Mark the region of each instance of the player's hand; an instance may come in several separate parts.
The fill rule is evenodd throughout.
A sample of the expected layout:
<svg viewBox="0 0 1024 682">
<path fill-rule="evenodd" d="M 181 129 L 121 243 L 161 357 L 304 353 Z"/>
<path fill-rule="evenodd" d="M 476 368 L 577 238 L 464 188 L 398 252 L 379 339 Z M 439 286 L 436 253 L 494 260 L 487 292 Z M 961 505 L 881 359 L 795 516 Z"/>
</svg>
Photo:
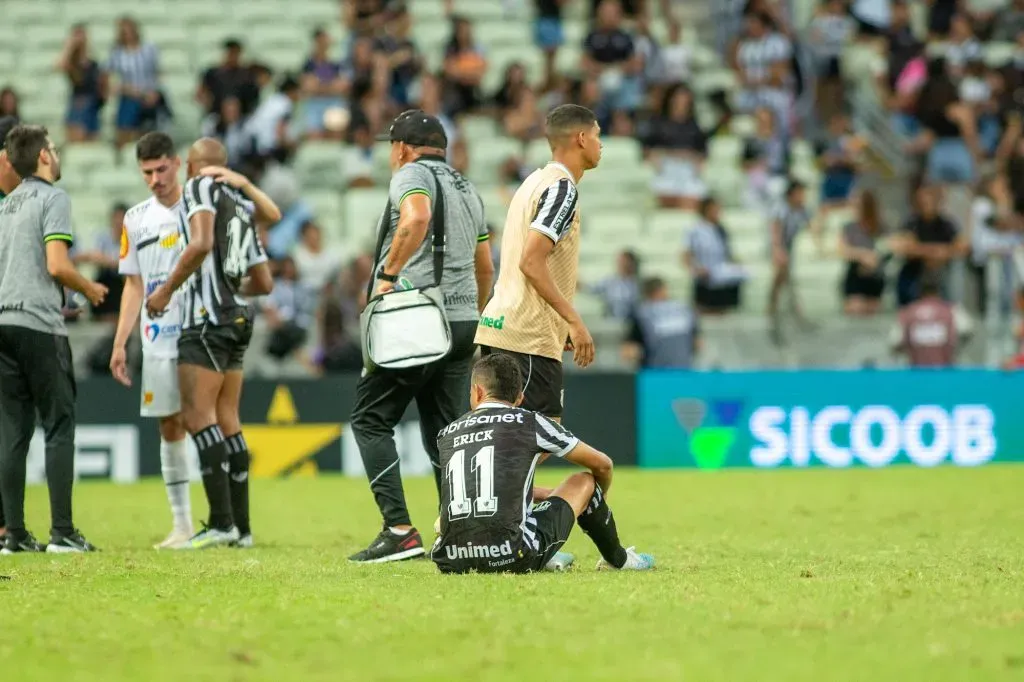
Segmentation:
<svg viewBox="0 0 1024 682">
<path fill-rule="evenodd" d="M 219 182 L 229 185 L 237 189 L 243 189 L 250 184 L 248 177 L 224 167 L 216 166 L 209 166 L 202 169 L 200 173 L 205 176 L 212 177 Z"/>
<path fill-rule="evenodd" d="M 131 379 L 128 373 L 126 350 L 122 345 L 121 347 L 115 347 L 112 352 L 110 364 L 110 368 L 112 375 L 118 382 L 127 387 L 131 387 Z"/>
<path fill-rule="evenodd" d="M 587 367 L 593 362 L 595 355 L 595 345 L 592 336 L 581 319 L 580 321 L 570 326 L 569 333 L 570 339 L 573 349 L 574 361 L 579 367 L 583 368 Z"/>
<path fill-rule="evenodd" d="M 105 299 L 109 289 L 104 285 L 96 282 L 91 282 L 84 293 L 88 300 L 94 306 L 100 305 Z"/>
<path fill-rule="evenodd" d="M 390 292 L 395 289 L 395 283 L 382 280 L 380 280 L 377 285 L 376 290 L 376 295 L 382 295 Z"/>
<path fill-rule="evenodd" d="M 147 313 L 152 317 L 157 317 L 161 316 L 170 304 L 171 296 L 171 292 L 166 286 L 162 285 L 157 288 L 146 300 L 146 305 Z"/>
</svg>

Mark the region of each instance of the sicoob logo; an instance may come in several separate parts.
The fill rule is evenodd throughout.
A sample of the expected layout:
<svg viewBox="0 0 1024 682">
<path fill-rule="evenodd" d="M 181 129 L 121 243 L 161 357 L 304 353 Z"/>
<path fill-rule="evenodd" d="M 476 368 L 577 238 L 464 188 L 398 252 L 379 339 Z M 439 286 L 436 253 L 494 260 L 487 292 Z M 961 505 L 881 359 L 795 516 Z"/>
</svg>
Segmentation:
<svg viewBox="0 0 1024 682">
<path fill-rule="evenodd" d="M 696 399 L 682 398 L 673 402 L 672 408 L 680 425 L 689 436 L 689 450 L 699 468 L 713 469 L 722 467 L 736 439 L 739 418 L 743 409 L 743 402 L 736 400 L 713 400 L 708 403 Z"/>
</svg>

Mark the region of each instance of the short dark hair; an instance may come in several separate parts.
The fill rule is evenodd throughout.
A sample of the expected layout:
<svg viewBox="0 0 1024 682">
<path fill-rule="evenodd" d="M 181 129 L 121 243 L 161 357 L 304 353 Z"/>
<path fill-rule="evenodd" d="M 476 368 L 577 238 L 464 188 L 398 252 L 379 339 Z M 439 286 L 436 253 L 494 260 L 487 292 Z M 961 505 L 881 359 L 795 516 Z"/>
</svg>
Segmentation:
<svg viewBox="0 0 1024 682">
<path fill-rule="evenodd" d="M 502 353 L 493 353 L 483 357 L 475 363 L 472 375 L 472 382 L 483 386 L 489 396 L 508 403 L 515 403 L 518 399 L 523 390 L 523 382 L 522 373 L 518 363 L 512 356 Z"/>
<path fill-rule="evenodd" d="M 117 201 L 112 205 L 111 216 L 119 213 L 126 213 L 130 209 L 130 205 L 123 201 Z"/>
<path fill-rule="evenodd" d="M 645 279 L 642 284 L 642 293 L 645 298 L 649 298 L 666 286 L 665 281 L 661 278 L 656 276 Z"/>
<path fill-rule="evenodd" d="M 307 232 L 314 229 L 320 230 L 320 226 L 313 220 L 307 220 L 301 225 L 300 230 L 300 235 L 303 235 Z"/>
<path fill-rule="evenodd" d="M 280 82 L 279 88 L 279 92 L 285 94 L 299 90 L 300 86 L 299 82 L 294 74 L 289 73 L 284 75 Z"/>
<path fill-rule="evenodd" d="M 793 196 L 796 192 L 800 190 L 805 189 L 805 185 L 799 181 L 795 180 L 791 180 L 788 185 L 786 189 L 786 197 L 789 198 Z"/>
<path fill-rule="evenodd" d="M 243 48 L 243 44 L 239 39 L 235 38 L 229 38 L 224 41 L 222 45 L 223 49 L 228 50 L 236 50 L 241 51 Z"/>
<path fill-rule="evenodd" d="M 19 122 L 16 116 L 5 116 L 0 118 L 0 151 L 5 149 L 6 138 L 9 133 Z"/>
<path fill-rule="evenodd" d="M 171 137 L 165 133 L 155 131 L 147 133 L 140 138 L 137 144 L 136 151 L 137 161 L 153 161 L 164 157 L 173 158 L 177 155 L 177 150 Z"/>
<path fill-rule="evenodd" d="M 10 130 L 5 140 L 5 147 L 10 164 L 21 178 L 27 178 L 35 174 L 38 170 L 38 161 L 40 153 L 49 147 L 48 132 L 47 127 L 35 125 L 18 125 Z"/>
<path fill-rule="evenodd" d="M 565 104 L 554 108 L 547 114 L 545 129 L 549 140 L 570 134 L 582 128 L 589 128 L 597 122 L 597 118 L 593 111 L 583 106 L 572 104 Z"/>
</svg>

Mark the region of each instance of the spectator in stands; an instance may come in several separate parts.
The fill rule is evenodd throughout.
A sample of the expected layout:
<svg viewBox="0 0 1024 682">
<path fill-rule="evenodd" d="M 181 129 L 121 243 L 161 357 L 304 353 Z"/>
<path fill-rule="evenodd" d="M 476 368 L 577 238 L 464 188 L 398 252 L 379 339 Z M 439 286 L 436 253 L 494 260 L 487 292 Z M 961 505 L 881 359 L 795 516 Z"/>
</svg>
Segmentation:
<svg viewBox="0 0 1024 682">
<path fill-rule="evenodd" d="M 921 299 L 899 311 L 899 317 L 890 334 L 890 344 L 895 354 L 907 354 L 910 367 L 927 368 L 950 367 L 954 365 L 958 353 L 969 340 L 973 332 L 973 322 L 961 307 L 944 300 L 941 295 L 941 283 L 937 273 L 931 273 L 921 282 Z"/>
<path fill-rule="evenodd" d="M 564 44 L 564 37 L 562 15 L 563 8 L 569 4 L 569 0 L 534 0 L 535 13 L 535 43 L 545 54 L 544 84 L 549 85 L 553 83 L 555 76 L 555 66 L 558 49 Z"/>
<path fill-rule="evenodd" d="M 585 76 L 597 79 L 603 101 L 612 110 L 635 111 L 643 102 L 643 82 L 641 77 L 644 69 L 643 59 L 636 49 L 634 38 L 623 26 L 623 7 L 620 0 L 602 0 L 598 6 L 594 27 L 584 41 L 581 67 Z"/>
<path fill-rule="evenodd" d="M 719 315 L 735 310 L 740 304 L 742 283 L 748 278 L 746 270 L 736 262 L 731 249 L 729 236 L 720 220 L 720 205 L 714 198 L 708 197 L 702 201 L 700 209 L 701 220 L 685 238 L 684 262 L 694 278 L 694 299 L 696 307 L 702 314 Z"/>
<path fill-rule="evenodd" d="M 0 118 L 9 116 L 14 117 L 17 121 L 21 122 L 20 109 L 20 105 L 19 98 L 16 91 L 11 87 L 8 86 L 0 89 Z"/>
<path fill-rule="evenodd" d="M 418 108 L 430 115 L 438 118 L 444 128 L 448 142 L 446 153 L 448 162 L 452 167 L 461 172 L 465 172 L 468 168 L 468 154 L 465 138 L 460 127 L 443 109 L 443 83 L 441 79 L 433 75 L 425 74 L 420 80 L 420 90 L 417 103 Z"/>
<path fill-rule="evenodd" d="M 72 28 L 57 62 L 57 69 L 66 75 L 70 88 L 70 95 L 68 109 L 66 116 L 66 136 L 68 142 L 78 142 L 96 139 L 100 129 L 99 113 L 107 97 L 107 80 L 96 60 L 92 58 L 89 47 L 87 33 L 84 24 L 76 24 Z"/>
<path fill-rule="evenodd" d="M 858 23 L 860 36 L 871 38 L 882 35 L 889 29 L 892 15 L 892 0 L 852 0 L 851 7 L 851 13 Z"/>
<path fill-rule="evenodd" d="M 751 13 L 746 16 L 744 33 L 736 42 L 732 57 L 732 64 L 739 79 L 740 89 L 737 95 L 738 110 L 749 113 L 759 107 L 768 107 L 773 113 L 777 130 L 783 137 L 788 137 L 791 122 L 792 94 L 792 67 L 793 48 L 789 39 L 784 34 L 771 30 L 770 19 L 763 14 Z"/>
<path fill-rule="evenodd" d="M 905 306 L 921 297 L 921 278 L 927 273 L 937 273 L 940 282 L 950 262 L 966 251 L 966 243 L 955 224 L 940 212 L 940 189 L 934 186 L 923 185 L 914 192 L 915 212 L 904 227 L 903 232 L 892 244 L 893 251 L 904 257 L 904 263 L 900 270 L 897 281 L 897 301 L 900 306 Z"/>
<path fill-rule="evenodd" d="M 516 107 L 524 91 L 530 88 L 527 81 L 525 68 L 521 62 L 516 61 L 510 63 L 506 67 L 501 85 L 492 97 L 491 102 L 495 109 L 499 120 L 503 119 L 505 115 Z"/>
<path fill-rule="evenodd" d="M 540 139 L 544 136 L 545 124 L 545 113 L 540 110 L 536 94 L 531 88 L 525 88 L 521 93 L 515 106 L 503 116 L 503 129 L 507 136 L 520 141 L 525 145 L 532 141 Z"/>
<path fill-rule="evenodd" d="M 227 152 L 229 167 L 237 169 L 243 161 L 252 151 L 252 141 L 246 132 L 241 110 L 241 103 L 236 97 L 228 97 L 222 100 L 219 115 L 211 114 L 205 117 L 201 124 L 201 132 L 203 136 L 215 138 L 223 143 Z"/>
<path fill-rule="evenodd" d="M 994 26 L 992 40 L 1002 42 L 1012 42 L 1017 41 L 1019 37 L 1024 31 L 1024 0 L 1011 0 L 1011 4 L 998 13 Z"/>
<path fill-rule="evenodd" d="M 256 110 L 260 100 L 260 88 L 256 81 L 256 74 L 253 68 L 243 62 L 243 45 L 238 39 L 228 39 L 223 44 L 224 53 L 221 63 L 206 69 L 198 86 L 195 98 L 206 110 L 208 114 L 219 116 L 225 99 L 233 96 L 240 102 L 243 120 Z"/>
<path fill-rule="evenodd" d="M 119 99 L 116 120 L 116 142 L 119 147 L 134 141 L 144 131 L 155 127 L 162 112 L 167 112 L 160 85 L 159 51 L 154 44 L 142 42 L 139 26 L 133 18 L 125 17 L 118 20 L 116 42 L 106 66 L 106 71 L 117 79 Z"/>
<path fill-rule="evenodd" d="M 364 110 L 361 106 L 356 106 L 351 109 L 349 122 L 346 130 L 347 146 L 343 151 L 342 160 L 342 172 L 347 188 L 367 188 L 375 186 L 374 173 L 373 152 L 375 141 L 371 123 Z"/>
<path fill-rule="evenodd" d="M 929 0 L 930 9 L 928 19 L 928 26 L 929 40 L 938 42 L 946 38 L 950 33 L 955 15 L 959 12 L 962 5 L 961 0 Z"/>
<path fill-rule="evenodd" d="M 312 314 L 315 307 L 315 298 L 313 293 L 309 291 L 299 282 L 298 273 L 294 260 L 290 257 L 286 257 L 280 261 L 280 269 L 272 293 L 263 300 L 261 309 L 271 333 L 267 347 L 267 354 L 279 361 L 289 358 L 304 344 L 313 321 Z"/>
<path fill-rule="evenodd" d="M 630 328 L 622 348 L 623 359 L 628 363 L 648 369 L 690 369 L 701 345 L 700 330 L 697 317 L 689 307 L 680 302 L 670 298 L 667 286 L 662 278 L 654 277 L 645 280 L 643 284 L 644 299 L 631 318 Z"/>
<path fill-rule="evenodd" d="M 815 58 L 816 76 L 816 93 L 817 115 L 821 121 L 828 121 L 834 116 L 842 112 L 845 97 L 842 76 L 841 56 L 844 48 L 856 31 L 856 23 L 847 12 L 844 0 L 826 0 L 818 9 L 809 27 L 809 41 Z"/>
<path fill-rule="evenodd" d="M 823 171 L 820 206 L 812 226 L 813 233 L 821 249 L 821 240 L 830 217 L 835 211 L 844 209 L 848 206 L 850 197 L 857 179 L 860 155 L 866 146 L 866 140 L 854 134 L 849 118 L 841 113 L 836 113 L 829 122 L 828 134 L 822 144 L 818 159 Z"/>
<path fill-rule="evenodd" d="M 870 316 L 878 312 L 886 283 L 884 269 L 888 258 L 879 251 L 879 242 L 885 233 L 877 198 L 873 192 L 865 191 L 859 194 L 856 218 L 845 226 L 839 240 L 838 255 L 848 263 L 842 285 L 843 307 L 845 314 L 852 316 Z"/>
<path fill-rule="evenodd" d="M 324 123 L 324 118 L 328 110 L 340 108 L 344 105 L 350 89 L 350 83 L 342 72 L 342 63 L 330 57 L 332 41 L 330 35 L 322 28 L 317 28 L 312 35 L 313 44 L 310 56 L 303 65 L 300 81 L 305 119 L 304 136 L 309 139 L 340 137 L 340 132 L 336 133 L 328 130 Z"/>
<path fill-rule="evenodd" d="M 410 88 L 423 67 L 423 60 L 411 36 L 411 16 L 405 4 L 400 4 L 389 12 L 383 34 L 375 40 L 375 49 L 386 58 L 391 75 L 389 91 L 390 98 L 402 109 L 408 108 L 411 103 Z"/>
<path fill-rule="evenodd" d="M 299 274 L 299 282 L 307 291 L 318 292 L 322 291 L 329 281 L 337 277 L 344 263 L 344 258 L 340 249 L 324 246 L 321 227 L 311 220 L 303 224 L 300 234 L 300 240 L 293 253 L 294 262 Z"/>
<path fill-rule="evenodd" d="M 488 65 L 483 47 L 477 43 L 473 36 L 472 25 L 469 20 L 455 15 L 452 19 L 452 34 L 446 47 L 443 66 L 444 82 L 444 111 L 452 117 L 478 109 L 483 103 L 480 87 Z"/>
<path fill-rule="evenodd" d="M 620 253 L 617 258 L 615 274 L 609 276 L 589 288 L 589 292 L 601 298 L 604 304 L 606 316 L 620 320 L 627 320 L 634 313 L 640 297 L 639 275 L 640 263 L 637 254 L 629 249 Z"/>
<path fill-rule="evenodd" d="M 788 176 L 789 160 L 789 151 L 786 138 L 778 132 L 773 111 L 765 107 L 761 107 L 754 111 L 755 129 L 754 136 L 745 139 L 743 153 L 743 166 L 746 177 L 745 205 L 752 210 L 767 210 L 774 202 L 772 187 L 773 181 L 779 181 Z"/>
<path fill-rule="evenodd" d="M 254 152 L 259 156 L 284 161 L 297 144 L 290 129 L 290 125 L 295 107 L 301 96 L 301 90 L 298 82 L 292 75 L 285 75 L 279 86 L 278 93 L 261 103 L 245 124 L 246 136 L 252 140 Z"/>
<path fill-rule="evenodd" d="M 693 65 L 694 53 L 693 46 L 683 40 L 682 25 L 677 21 L 673 21 L 669 24 L 668 41 L 661 46 L 658 52 L 655 82 L 663 84 L 682 83 L 689 82 L 693 74 Z"/>
<path fill-rule="evenodd" d="M 799 322 L 806 325 L 799 303 L 792 277 L 792 261 L 795 242 L 798 235 L 809 226 L 810 216 L 806 206 L 806 188 L 801 182 L 790 181 L 786 189 L 784 198 L 773 214 L 770 226 L 770 240 L 773 268 L 773 278 L 769 294 L 768 311 L 771 337 L 777 345 L 781 345 L 782 341 L 781 319 L 779 313 L 779 300 L 784 289 L 789 293 L 791 311 Z"/>
<path fill-rule="evenodd" d="M 341 278 L 337 278 L 325 288 L 316 316 L 318 335 L 318 346 L 313 353 L 312 362 L 315 370 L 326 373 L 360 373 L 364 367 L 360 343 L 350 329 L 358 328 L 358 324 L 342 304 Z"/>
<path fill-rule="evenodd" d="M 107 298 L 99 305 L 91 307 L 93 319 L 106 323 L 116 322 L 119 314 L 123 285 L 123 280 L 118 271 L 121 241 L 124 218 L 129 206 L 124 203 L 115 203 L 111 210 L 109 228 L 97 234 L 92 250 L 75 251 L 72 261 L 77 265 L 91 265 L 97 268 L 95 280 L 108 288 Z"/>
<path fill-rule="evenodd" d="M 957 80 L 963 76 L 966 66 L 970 61 L 981 59 L 983 56 L 981 43 L 976 37 L 970 21 L 966 14 L 957 14 L 952 17 L 948 40 L 945 46 L 945 55 L 946 63 L 952 77 Z"/>
<path fill-rule="evenodd" d="M 976 160 L 980 158 L 980 148 L 977 135 L 976 121 L 971 108 L 960 101 L 958 89 L 948 73 L 943 60 L 937 59 L 928 63 L 928 78 L 918 97 L 917 116 L 924 129 L 922 136 L 928 151 L 927 170 L 929 181 L 950 184 L 963 184 L 971 182 L 974 176 Z"/>
<path fill-rule="evenodd" d="M 671 87 L 665 96 L 661 112 L 650 124 L 649 133 L 643 142 L 647 152 L 647 158 L 657 171 L 652 183 L 652 189 L 661 207 L 696 210 L 707 189 L 702 179 L 702 171 L 707 152 L 708 137 L 698 124 L 694 108 L 694 95 L 686 86 L 678 84 Z"/>
<path fill-rule="evenodd" d="M 894 0 L 891 9 L 891 22 L 885 34 L 887 48 L 887 74 L 888 90 L 894 91 L 900 76 L 910 62 L 921 55 L 923 50 L 923 45 L 913 31 L 909 6 L 907 0 Z"/>
<path fill-rule="evenodd" d="M 343 17 L 346 28 L 353 33 L 353 38 L 373 38 L 384 25 L 386 18 L 385 12 L 386 6 L 386 0 L 349 0 L 342 3 Z"/>
<path fill-rule="evenodd" d="M 1014 270 L 1013 253 L 1024 244 L 1021 215 L 1014 213 L 1013 199 L 1006 176 L 1001 174 L 993 174 L 984 179 L 971 207 L 971 268 L 977 280 L 979 310 L 986 311 L 989 291 L 990 270 L 997 270 L 992 275 L 999 283 L 999 308 L 1003 315 L 1009 315 L 1013 302 L 1015 274 Z"/>
</svg>

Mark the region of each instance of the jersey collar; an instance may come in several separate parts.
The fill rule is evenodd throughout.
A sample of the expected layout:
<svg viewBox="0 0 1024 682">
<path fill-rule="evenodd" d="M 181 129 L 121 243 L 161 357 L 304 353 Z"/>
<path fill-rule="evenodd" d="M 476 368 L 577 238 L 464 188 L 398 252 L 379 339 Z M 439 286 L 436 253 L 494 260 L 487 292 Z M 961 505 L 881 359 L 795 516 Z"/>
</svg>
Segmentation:
<svg viewBox="0 0 1024 682">
<path fill-rule="evenodd" d="M 574 176 L 572 172 L 563 164 L 556 161 L 552 161 L 547 165 L 551 166 L 555 166 L 563 170 L 574 186 L 576 186 L 576 181 Z"/>
<path fill-rule="evenodd" d="M 495 401 L 491 401 L 479 404 L 476 410 L 487 409 L 491 408 L 506 409 L 513 407 L 513 406 L 508 404 Z"/>
</svg>

